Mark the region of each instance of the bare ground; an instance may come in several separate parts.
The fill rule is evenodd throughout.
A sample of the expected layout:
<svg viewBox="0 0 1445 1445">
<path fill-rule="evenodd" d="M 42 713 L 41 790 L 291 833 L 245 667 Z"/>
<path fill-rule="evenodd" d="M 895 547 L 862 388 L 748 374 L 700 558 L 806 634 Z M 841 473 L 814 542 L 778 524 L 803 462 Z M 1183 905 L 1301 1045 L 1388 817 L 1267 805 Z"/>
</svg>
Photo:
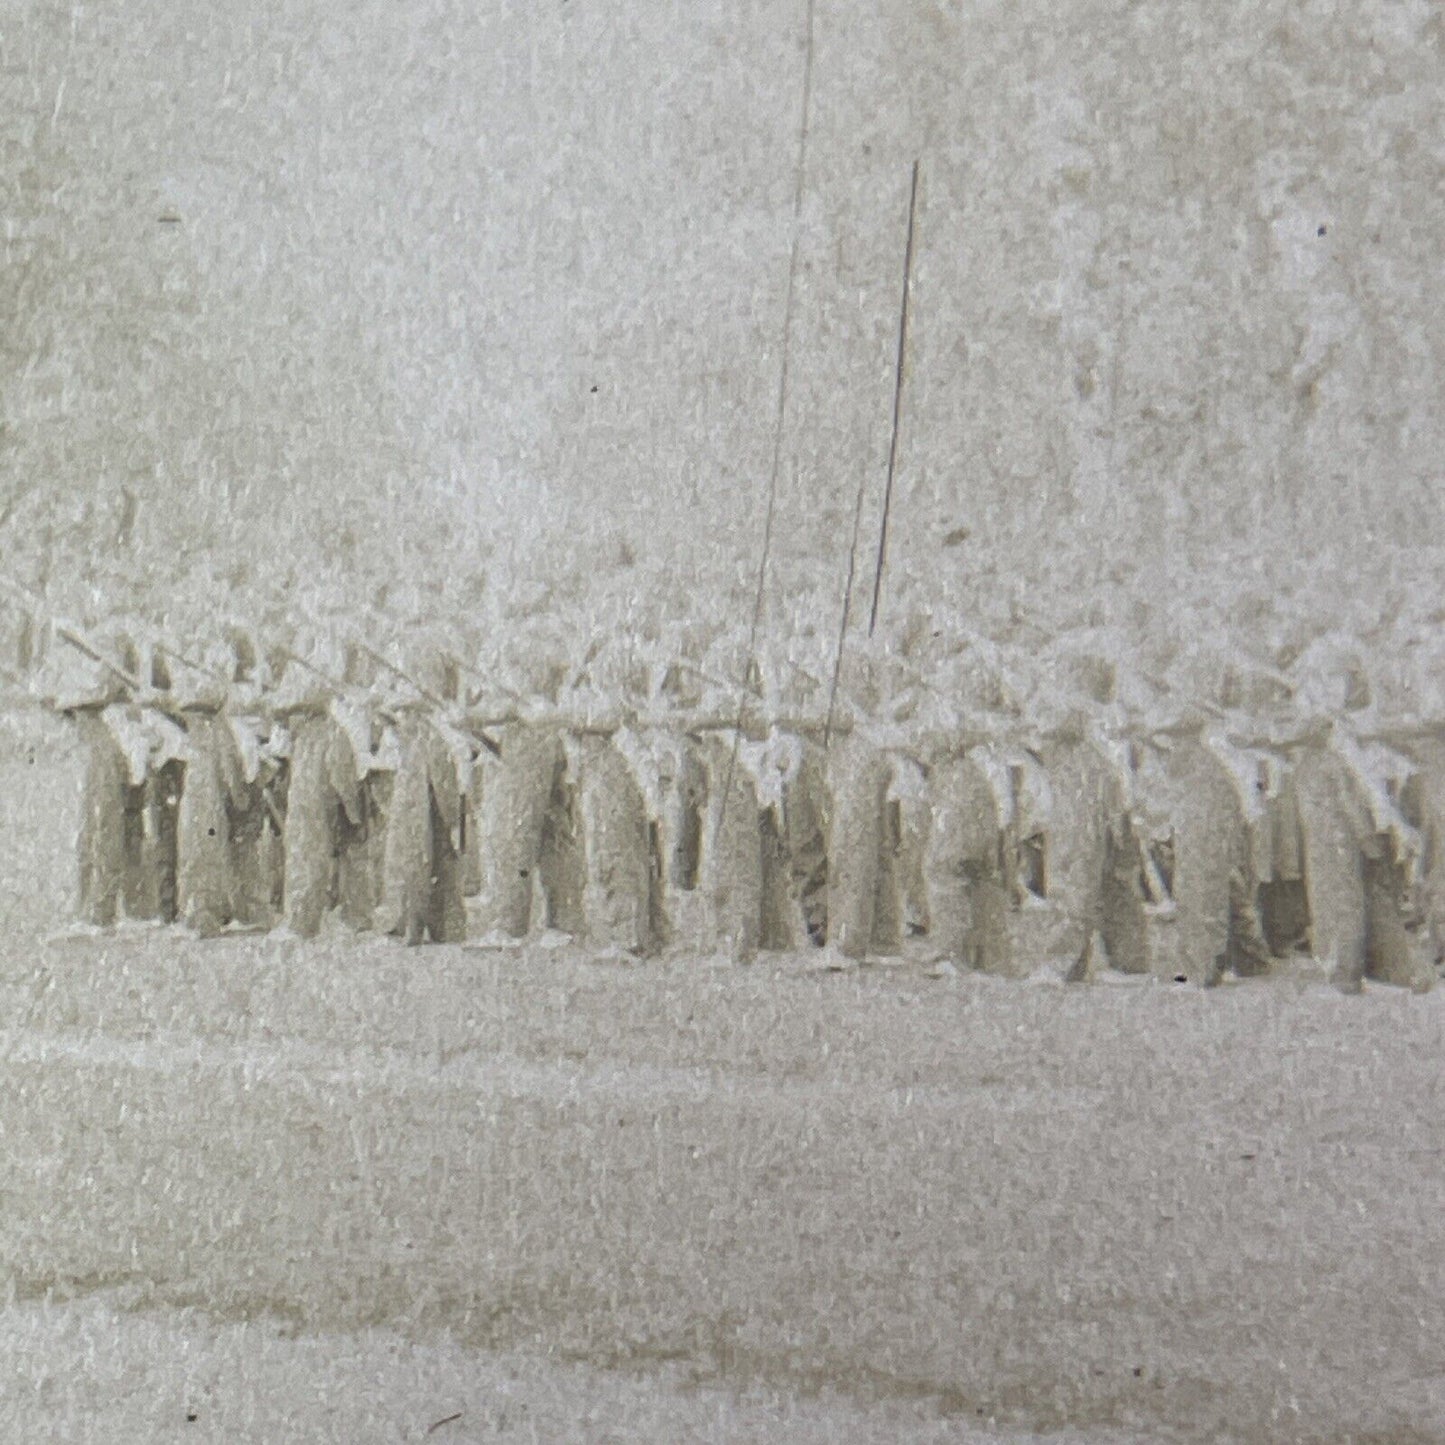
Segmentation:
<svg viewBox="0 0 1445 1445">
<path fill-rule="evenodd" d="M 457 1407 L 469 1413 L 428 1438 L 931 1439 L 1060 1432 L 1065 1438 L 1434 1441 L 1445 1436 L 1444 998 L 1372 988 L 1356 999 L 1298 979 L 1204 990 L 1145 981 L 1072 988 L 887 968 L 821 974 L 794 958 L 733 967 L 695 960 L 633 965 L 554 950 L 403 949 L 378 940 L 235 938 L 212 944 L 140 931 L 13 951 L 3 966 L 3 1252 L 13 1299 L 1 1318 L 6 1436 L 90 1439 L 154 1439 L 206 1369 L 215 1389 L 186 1438 L 405 1440 Z M 526 1412 L 495 1414 L 506 1379 Z"/>
</svg>

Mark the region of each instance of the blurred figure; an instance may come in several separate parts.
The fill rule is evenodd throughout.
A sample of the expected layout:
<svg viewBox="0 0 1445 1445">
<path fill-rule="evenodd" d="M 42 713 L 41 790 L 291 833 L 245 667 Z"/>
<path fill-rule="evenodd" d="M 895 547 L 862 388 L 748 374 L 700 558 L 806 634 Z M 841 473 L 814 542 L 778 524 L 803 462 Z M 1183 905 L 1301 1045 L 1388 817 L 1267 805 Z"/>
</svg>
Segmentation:
<svg viewBox="0 0 1445 1445">
<path fill-rule="evenodd" d="M 174 690 L 187 733 L 189 760 L 177 818 L 178 909 L 181 920 L 204 938 L 215 936 L 230 923 L 256 925 L 270 922 L 270 897 L 258 894 L 255 854 L 264 815 L 260 794 L 227 715 L 238 666 L 235 651 L 225 644 L 209 647 L 196 664 L 179 667 Z"/>
<path fill-rule="evenodd" d="M 478 825 L 488 930 L 519 939 L 541 924 L 572 932 L 580 931 L 582 882 L 579 829 L 562 733 L 551 717 L 566 675 L 557 649 L 541 646 L 533 655 L 500 659 L 491 667 L 488 703 L 494 717 L 510 719 L 491 729 L 501 743 L 501 758 L 485 762 Z M 536 917 L 538 900 L 546 916 Z"/>
<path fill-rule="evenodd" d="M 320 639 L 302 639 L 282 678 L 271 707 L 291 738 L 284 857 L 284 912 L 286 928 L 302 938 L 316 935 L 327 912 L 339 906 L 345 921 L 356 930 L 370 927 L 373 906 L 371 861 L 367 849 L 370 822 L 363 778 L 369 749 L 359 753 L 361 742 L 335 716 L 344 662 L 341 650 Z"/>
<path fill-rule="evenodd" d="M 168 924 L 177 919 L 178 816 L 189 749 L 184 731 L 176 721 L 170 664 L 163 647 L 155 642 L 139 651 L 141 691 L 136 697 L 135 714 L 145 739 L 144 779 L 138 784 L 139 820 L 127 825 L 136 829 L 129 869 L 127 911 L 133 918 L 153 918 Z"/>
<path fill-rule="evenodd" d="M 987 773 L 967 754 L 962 737 L 951 746 L 940 743 L 927 759 L 931 826 L 923 864 L 928 893 L 930 953 L 964 967 L 995 973 L 1009 972 L 1011 951 L 1007 927 L 1008 891 L 1001 867 L 1000 843 L 1006 824 Z"/>
<path fill-rule="evenodd" d="M 112 665 L 81 654 L 58 638 L 35 685 L 43 700 L 75 725 L 85 753 L 81 816 L 77 839 L 79 921 L 88 927 L 109 928 L 117 922 L 126 879 L 126 824 L 130 770 L 125 751 L 106 718 L 107 711 L 127 702 L 133 691 Z"/>
<path fill-rule="evenodd" d="M 434 704 L 427 697 L 443 697 L 448 690 L 448 674 L 454 664 L 432 650 L 423 650 L 413 660 L 410 675 L 417 687 L 396 680 L 390 710 L 396 719 L 398 754 L 386 831 L 384 896 L 390 930 L 414 946 L 429 938 L 434 942 L 461 942 L 466 936 L 466 919 L 462 865 L 464 813 L 456 756 L 431 715 Z"/>
<path fill-rule="evenodd" d="M 631 723 L 646 704 L 651 681 L 646 659 L 631 641 L 616 647 L 596 641 L 561 699 L 577 724 L 566 743 L 570 775 L 575 778 L 576 818 L 580 825 L 582 873 L 582 924 L 589 943 L 641 955 L 653 948 L 652 889 L 647 803 L 640 781 L 616 739 L 625 723 Z"/>
</svg>

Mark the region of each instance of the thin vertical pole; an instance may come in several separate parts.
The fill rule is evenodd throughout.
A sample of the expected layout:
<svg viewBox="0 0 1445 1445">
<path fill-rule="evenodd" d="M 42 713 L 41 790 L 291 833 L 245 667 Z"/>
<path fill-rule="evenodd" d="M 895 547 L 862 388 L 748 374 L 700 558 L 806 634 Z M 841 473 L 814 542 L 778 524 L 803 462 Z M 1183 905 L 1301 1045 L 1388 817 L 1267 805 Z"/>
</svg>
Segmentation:
<svg viewBox="0 0 1445 1445">
<path fill-rule="evenodd" d="M 805 16 L 804 58 L 794 182 L 793 229 L 784 303 L 783 333 L 772 452 L 767 493 L 763 538 L 743 676 L 740 680 L 737 723 L 716 832 L 721 833 L 737 763 L 741 730 L 746 710 L 748 683 L 756 656 L 757 638 L 762 616 L 775 519 L 778 481 L 789 395 L 789 370 L 796 284 L 801 244 L 801 212 L 805 187 L 814 55 L 814 21 L 816 0 L 807 0 Z"/>
<path fill-rule="evenodd" d="M 892 424 L 884 499 L 877 554 L 869 629 L 870 638 L 875 630 L 879 608 L 883 572 L 885 564 L 890 513 L 896 467 L 900 415 L 908 330 L 911 269 L 913 260 L 919 163 L 915 158 L 912 169 L 896 364 Z"/>
</svg>

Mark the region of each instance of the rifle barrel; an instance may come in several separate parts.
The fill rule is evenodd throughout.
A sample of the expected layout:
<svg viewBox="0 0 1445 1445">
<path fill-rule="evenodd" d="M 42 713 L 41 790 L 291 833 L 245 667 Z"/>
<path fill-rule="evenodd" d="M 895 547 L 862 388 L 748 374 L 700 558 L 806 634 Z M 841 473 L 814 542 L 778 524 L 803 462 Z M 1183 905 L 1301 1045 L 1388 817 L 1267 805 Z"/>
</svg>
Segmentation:
<svg viewBox="0 0 1445 1445">
<path fill-rule="evenodd" d="M 209 666 L 199 663 L 168 644 L 158 643 L 156 649 L 169 657 L 194 671 L 215 681 L 230 685 L 230 680 Z"/>
<path fill-rule="evenodd" d="M 125 669 L 102 654 L 91 644 L 65 625 L 57 624 L 55 629 L 56 635 L 74 647 L 89 659 L 106 668 L 134 691 L 144 691 L 140 681 Z"/>
<path fill-rule="evenodd" d="M 440 711 L 447 712 L 451 706 L 415 681 L 409 674 L 378 651 L 360 639 L 354 639 L 358 647 L 386 670 L 415 690 L 422 699 Z M 501 757 L 501 748 L 495 739 L 483 732 L 471 732 L 471 736 L 496 757 Z"/>
</svg>

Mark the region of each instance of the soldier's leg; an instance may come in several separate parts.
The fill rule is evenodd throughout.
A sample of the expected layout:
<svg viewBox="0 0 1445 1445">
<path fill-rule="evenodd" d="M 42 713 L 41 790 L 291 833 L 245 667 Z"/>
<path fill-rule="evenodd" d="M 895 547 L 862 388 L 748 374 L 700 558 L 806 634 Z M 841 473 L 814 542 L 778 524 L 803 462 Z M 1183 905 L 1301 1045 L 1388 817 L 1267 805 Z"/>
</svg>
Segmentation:
<svg viewBox="0 0 1445 1445">
<path fill-rule="evenodd" d="M 1231 869 L 1228 886 L 1228 939 L 1224 964 L 1240 977 L 1258 977 L 1268 973 L 1272 965 L 1272 954 L 1256 901 L 1257 895 L 1243 869 Z"/>
<path fill-rule="evenodd" d="M 583 903 L 587 938 L 599 946 L 619 948 L 641 954 L 650 948 L 645 800 L 623 757 L 608 742 L 590 741 L 579 784 L 586 870 Z"/>
<path fill-rule="evenodd" d="M 433 900 L 433 863 L 429 818 L 424 812 L 419 819 L 399 818 L 396 833 L 398 844 L 391 857 L 393 867 L 400 870 L 399 877 L 393 885 L 399 906 L 397 928 L 408 947 L 424 943 Z"/>
<path fill-rule="evenodd" d="M 801 913 L 793 903 L 789 885 L 788 862 L 781 824 L 775 809 L 769 808 L 763 812 L 760 823 L 762 862 L 762 902 L 760 932 L 760 947 L 770 950 L 787 950 L 803 947 L 808 941 Z"/>
<path fill-rule="evenodd" d="M 1308 946 L 1309 918 L 1306 888 L 1302 879 L 1273 879 L 1259 885 L 1256 894 L 1256 909 L 1269 951 L 1273 957 L 1284 957 Z"/>
<path fill-rule="evenodd" d="M 794 883 L 807 937 L 805 941 L 820 947 L 827 941 L 829 923 L 828 906 L 828 858 L 826 844 L 821 835 L 815 835 L 807 840 L 793 855 L 794 867 Z"/>
<path fill-rule="evenodd" d="M 828 867 L 828 943 L 849 958 L 865 958 L 872 938 L 888 771 L 885 757 L 866 743 L 850 739 L 835 744 L 827 767 L 831 802 L 827 845 Z"/>
<path fill-rule="evenodd" d="M 197 758 L 188 768 L 186 788 L 182 794 L 177 824 L 179 910 L 185 923 L 203 937 L 215 936 L 229 920 L 230 890 L 227 872 L 229 857 L 229 823 L 215 762 L 202 732 Z"/>
<path fill-rule="evenodd" d="M 1111 966 L 1118 971 L 1130 974 L 1143 974 L 1150 972 L 1147 921 L 1141 892 L 1126 879 L 1106 875 L 1101 912 L 1101 932 Z"/>
<path fill-rule="evenodd" d="M 1423 992 L 1433 985 L 1435 971 L 1425 951 L 1405 925 L 1402 905 L 1405 883 L 1402 869 L 1387 858 L 1368 858 L 1365 863 L 1366 906 L 1367 913 L 1366 974 L 1373 979 Z"/>
<path fill-rule="evenodd" d="M 505 737 L 503 756 L 489 774 L 482 798 L 480 850 L 485 876 L 490 926 L 516 938 L 524 937 L 530 929 L 535 874 L 540 865 L 550 808 L 562 763 L 561 742 L 553 733 L 519 726 Z"/>
<path fill-rule="evenodd" d="M 384 906 L 395 914 L 392 931 L 400 934 L 410 946 L 424 941 L 432 900 L 432 801 L 424 757 L 410 741 L 403 740 L 402 759 L 394 780 L 386 838 Z"/>
<path fill-rule="evenodd" d="M 485 873 L 481 845 L 480 814 L 472 796 L 463 801 L 464 818 L 463 891 L 466 898 L 478 897 L 483 893 L 485 885 Z"/>
<path fill-rule="evenodd" d="M 366 931 L 372 927 L 378 901 L 369 826 L 359 828 L 347 821 L 343 813 L 338 820 L 337 893 L 339 911 L 344 922 L 355 931 Z"/>
<path fill-rule="evenodd" d="M 1011 905 L 1010 890 L 999 869 L 988 859 L 970 869 L 969 928 L 969 951 L 973 967 L 988 973 L 1010 975 L 1016 970 L 1008 927 L 1008 916 Z"/>
<path fill-rule="evenodd" d="M 904 887 L 901 856 L 902 848 L 902 821 L 900 804 L 894 800 L 885 802 L 876 878 L 871 943 L 872 950 L 882 954 L 895 954 L 901 949 L 904 931 Z"/>
<path fill-rule="evenodd" d="M 563 773 L 558 773 L 546 813 L 537 866 L 546 906 L 546 922 L 548 927 L 579 936 L 585 931 L 584 899 L 586 867 L 579 817 L 579 804 L 573 782 Z"/>
<path fill-rule="evenodd" d="M 435 943 L 462 943 L 466 936 L 466 915 L 464 890 L 465 858 L 454 846 L 445 822 L 433 807 L 432 816 L 432 848 L 431 887 L 427 913 L 427 931 Z"/>
<path fill-rule="evenodd" d="M 157 898 L 157 916 L 166 924 L 174 922 L 177 916 L 177 821 L 181 794 L 184 784 L 184 764 L 172 759 L 153 774 L 148 783 L 148 806 L 151 819 L 151 866 L 154 874 Z"/>
<path fill-rule="evenodd" d="M 906 936 L 926 934 L 929 929 L 928 895 L 924 869 L 930 822 L 926 799 L 920 798 L 902 800 L 900 811 L 900 837 L 899 860 L 903 901 L 903 926 Z"/>
<path fill-rule="evenodd" d="M 664 946 L 672 941 L 672 929 L 667 907 L 665 868 L 660 828 L 657 820 L 653 819 L 648 823 L 648 860 L 649 932 L 659 946 Z"/>
<path fill-rule="evenodd" d="M 823 946 L 828 934 L 828 892 L 829 862 L 826 832 L 828 807 L 826 767 L 822 750 L 805 748 L 801 765 L 784 790 L 781 833 L 788 866 L 791 900 L 801 917 L 804 936 L 799 939 L 799 946 Z"/>
<path fill-rule="evenodd" d="M 1314 957 L 1331 969 L 1335 981 L 1349 990 L 1357 989 L 1364 977 L 1366 958 L 1365 840 L 1360 835 L 1352 800 L 1353 785 L 1342 762 L 1324 749 L 1314 749 L 1296 766 L 1294 776 L 1304 843 L 1306 889 L 1310 922 L 1310 938 Z"/>
<path fill-rule="evenodd" d="M 1122 839 L 1113 836 L 1112 828 L 1106 847 L 1100 914 L 1100 928 L 1111 966 L 1122 973 L 1140 974 L 1149 972 L 1148 937 L 1138 840 L 1130 830 Z M 1203 973 L 1208 969 L 1208 961 L 1200 960 L 1195 966 Z"/>
<path fill-rule="evenodd" d="M 702 841 L 703 880 L 707 899 L 706 948 L 723 948 L 734 957 L 748 959 L 756 953 L 761 929 L 763 906 L 763 867 L 761 813 L 755 783 L 741 766 L 734 766 L 730 747 L 720 744 L 710 747 L 707 762 L 709 777 L 706 829 Z"/>
<path fill-rule="evenodd" d="M 298 750 L 289 796 L 284 845 L 284 915 L 287 929 L 303 938 L 317 935 L 330 902 L 334 854 L 333 821 L 337 806 L 319 776 L 313 775 L 315 758 Z"/>
<path fill-rule="evenodd" d="M 262 855 L 262 869 L 270 913 L 273 917 L 284 918 L 284 834 L 275 821 L 268 818 L 263 836 Z"/>
<path fill-rule="evenodd" d="M 667 847 L 666 872 L 668 887 L 676 892 L 697 889 L 704 847 L 704 821 L 708 798 L 708 773 L 694 748 L 684 745 L 677 774 L 667 800 L 666 817 Z"/>
<path fill-rule="evenodd" d="M 77 842 L 80 880 L 80 914 L 82 921 L 95 926 L 110 927 L 116 920 L 124 881 L 125 819 L 125 763 L 116 744 L 99 718 L 83 718 L 82 729 L 87 745 L 81 826 Z"/>
<path fill-rule="evenodd" d="M 969 848 L 964 813 L 971 801 L 962 776 L 963 763 L 953 760 L 936 766 L 930 780 L 931 825 L 923 860 L 923 871 L 928 894 L 930 952 L 964 966 L 970 964 L 969 947 L 973 924 Z"/>
<path fill-rule="evenodd" d="M 265 819 L 259 788 L 256 788 L 243 811 L 232 818 L 230 857 L 231 896 L 230 913 L 233 920 L 249 926 L 269 928 L 274 921 L 270 909 L 271 888 L 265 867 Z"/>
<path fill-rule="evenodd" d="M 398 915 L 398 902 L 388 895 L 386 861 L 394 779 L 390 772 L 373 774 L 368 780 L 372 818 L 369 828 L 368 854 L 372 873 L 372 894 L 377 901 L 372 926 L 382 933 L 394 933 Z"/>
<path fill-rule="evenodd" d="M 154 919 L 158 911 L 158 899 L 154 873 L 152 869 L 147 810 L 147 786 L 127 784 L 124 788 L 123 836 L 124 902 L 126 915 L 133 920 Z"/>
</svg>

